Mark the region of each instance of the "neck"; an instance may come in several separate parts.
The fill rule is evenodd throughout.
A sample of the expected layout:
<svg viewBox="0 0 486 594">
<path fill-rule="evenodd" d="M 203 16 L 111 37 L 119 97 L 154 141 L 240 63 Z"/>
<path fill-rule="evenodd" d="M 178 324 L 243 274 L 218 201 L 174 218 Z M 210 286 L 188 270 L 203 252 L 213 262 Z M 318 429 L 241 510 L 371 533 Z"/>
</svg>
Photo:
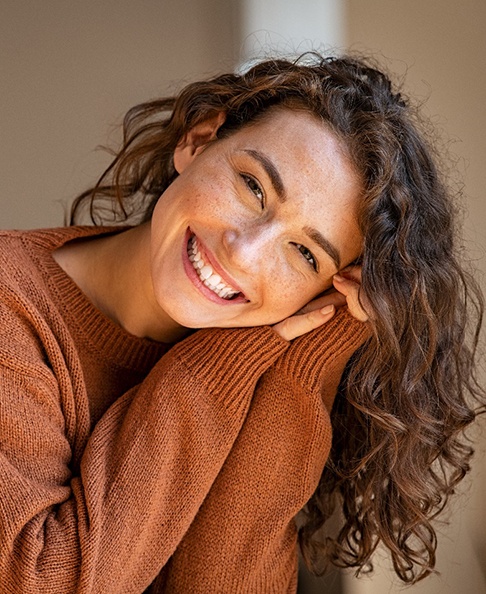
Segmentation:
<svg viewBox="0 0 486 594">
<path fill-rule="evenodd" d="M 126 231 L 112 235 L 69 244 L 59 249 L 54 255 L 58 263 L 73 279 L 93 303 L 106 315 L 130 333 L 136 336 L 169 343 L 177 342 L 190 332 L 165 314 L 155 300 L 152 288 L 150 265 L 150 224 L 146 223 Z"/>
</svg>

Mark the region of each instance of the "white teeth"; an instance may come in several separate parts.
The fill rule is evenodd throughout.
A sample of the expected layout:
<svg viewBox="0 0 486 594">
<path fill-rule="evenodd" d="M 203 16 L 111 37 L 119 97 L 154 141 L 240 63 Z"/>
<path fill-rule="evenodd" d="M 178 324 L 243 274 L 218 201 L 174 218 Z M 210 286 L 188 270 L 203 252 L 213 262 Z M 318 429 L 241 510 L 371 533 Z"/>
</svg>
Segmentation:
<svg viewBox="0 0 486 594">
<path fill-rule="evenodd" d="M 188 243 L 188 257 L 197 273 L 204 285 L 210 289 L 221 298 L 229 299 L 238 294 L 234 289 L 226 285 L 222 280 L 221 276 L 213 272 L 212 267 L 206 264 L 202 258 L 201 254 L 198 250 L 198 245 L 194 236 Z"/>
<path fill-rule="evenodd" d="M 213 271 L 211 267 L 207 265 L 204 265 L 200 270 L 200 276 L 203 280 L 207 280 L 212 275 Z"/>
<path fill-rule="evenodd" d="M 221 281 L 221 277 L 218 275 L 213 273 L 208 279 L 207 278 L 209 284 L 214 288 L 216 288 L 218 284 L 219 285 Z"/>
</svg>

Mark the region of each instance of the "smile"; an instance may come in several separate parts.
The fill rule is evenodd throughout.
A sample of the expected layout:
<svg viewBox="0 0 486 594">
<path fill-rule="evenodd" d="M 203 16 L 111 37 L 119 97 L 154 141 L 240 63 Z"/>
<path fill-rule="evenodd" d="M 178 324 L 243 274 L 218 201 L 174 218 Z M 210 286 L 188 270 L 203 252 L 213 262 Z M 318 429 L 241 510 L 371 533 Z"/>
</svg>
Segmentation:
<svg viewBox="0 0 486 594">
<path fill-rule="evenodd" d="M 221 276 L 213 271 L 212 267 L 204 261 L 198 247 L 197 241 L 195 236 L 193 236 L 188 240 L 187 250 L 189 259 L 200 280 L 204 285 L 218 296 L 226 300 L 230 300 L 236 298 L 240 293 L 239 291 L 224 282 Z"/>
</svg>

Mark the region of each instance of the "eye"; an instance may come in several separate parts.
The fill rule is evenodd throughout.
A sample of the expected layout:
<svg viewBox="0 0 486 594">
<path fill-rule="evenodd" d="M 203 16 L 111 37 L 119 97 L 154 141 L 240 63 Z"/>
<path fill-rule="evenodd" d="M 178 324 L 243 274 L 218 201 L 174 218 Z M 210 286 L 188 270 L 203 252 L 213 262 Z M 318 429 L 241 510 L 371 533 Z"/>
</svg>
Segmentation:
<svg viewBox="0 0 486 594">
<path fill-rule="evenodd" d="M 301 244 L 294 244 L 297 248 L 303 257 L 314 270 L 317 271 L 318 269 L 316 260 L 312 253 L 306 247 Z"/>
<path fill-rule="evenodd" d="M 265 203 L 265 196 L 263 191 L 259 183 L 251 176 L 247 174 L 240 174 L 250 192 L 255 196 L 260 203 L 262 208 L 264 207 Z"/>
</svg>

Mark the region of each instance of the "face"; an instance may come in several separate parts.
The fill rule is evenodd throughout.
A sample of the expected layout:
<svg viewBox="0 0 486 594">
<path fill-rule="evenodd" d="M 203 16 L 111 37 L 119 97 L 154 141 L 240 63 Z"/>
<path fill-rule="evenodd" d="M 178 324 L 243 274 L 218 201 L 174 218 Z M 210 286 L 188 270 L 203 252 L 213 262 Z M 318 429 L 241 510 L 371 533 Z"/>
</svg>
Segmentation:
<svg viewBox="0 0 486 594">
<path fill-rule="evenodd" d="M 158 201 L 151 221 L 151 271 L 154 297 L 162 315 L 181 326 L 189 328 L 218 327 L 241 327 L 273 324 L 293 314 L 332 284 L 332 276 L 359 256 L 362 244 L 356 217 L 361 188 L 358 177 L 340 141 L 310 113 L 275 107 L 261 120 L 234 133 L 227 138 L 204 144 L 207 129 L 194 129 L 176 149 L 173 161 L 180 174 Z"/>
</svg>

